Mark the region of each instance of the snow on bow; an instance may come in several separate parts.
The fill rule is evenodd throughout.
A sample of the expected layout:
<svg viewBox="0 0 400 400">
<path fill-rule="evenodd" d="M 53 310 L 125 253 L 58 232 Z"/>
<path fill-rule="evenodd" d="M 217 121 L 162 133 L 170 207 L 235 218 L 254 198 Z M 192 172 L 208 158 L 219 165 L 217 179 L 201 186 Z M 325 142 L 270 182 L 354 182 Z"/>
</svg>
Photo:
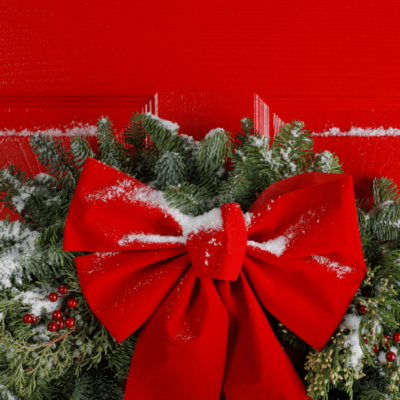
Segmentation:
<svg viewBox="0 0 400 400">
<path fill-rule="evenodd" d="M 92 310 L 113 336 L 120 342 L 143 325 L 131 365 L 124 399 L 218 400 L 222 390 L 228 400 L 253 400 L 268 395 L 270 399 L 306 399 L 305 389 L 270 327 L 259 302 L 285 325 L 314 347 L 321 350 L 341 320 L 365 273 L 351 177 L 346 175 L 313 173 L 299 175 L 274 184 L 261 194 L 248 213 L 243 215 L 238 204 L 229 203 L 200 217 L 189 217 L 169 207 L 161 193 L 123 173 L 92 159 L 88 159 L 81 175 L 67 218 L 64 237 L 64 251 L 86 251 L 95 253 L 75 259 L 83 292 Z"/>
</svg>

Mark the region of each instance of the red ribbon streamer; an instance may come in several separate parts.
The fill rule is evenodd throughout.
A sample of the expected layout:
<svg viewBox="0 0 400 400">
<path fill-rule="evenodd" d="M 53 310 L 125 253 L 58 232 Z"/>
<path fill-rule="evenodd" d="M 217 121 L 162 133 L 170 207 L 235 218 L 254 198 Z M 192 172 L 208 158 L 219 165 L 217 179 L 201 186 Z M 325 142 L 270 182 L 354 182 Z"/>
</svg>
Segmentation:
<svg viewBox="0 0 400 400">
<path fill-rule="evenodd" d="M 161 193 L 120 171 L 89 158 L 86 162 L 76 189 L 66 221 L 63 250 L 68 251 L 86 251 L 95 253 L 75 259 L 82 289 L 91 309 L 119 343 L 143 325 L 132 360 L 124 400 L 218 400 L 222 389 L 227 400 L 286 399 L 306 399 L 306 390 L 269 325 L 260 303 L 286 326 L 315 348 L 321 350 L 338 326 L 365 274 L 365 268 L 361 245 L 351 175 L 308 173 L 295 176 L 270 186 L 258 198 L 248 213 L 243 215 L 238 204 L 228 203 L 204 216 L 192 218 L 168 207 Z"/>
</svg>

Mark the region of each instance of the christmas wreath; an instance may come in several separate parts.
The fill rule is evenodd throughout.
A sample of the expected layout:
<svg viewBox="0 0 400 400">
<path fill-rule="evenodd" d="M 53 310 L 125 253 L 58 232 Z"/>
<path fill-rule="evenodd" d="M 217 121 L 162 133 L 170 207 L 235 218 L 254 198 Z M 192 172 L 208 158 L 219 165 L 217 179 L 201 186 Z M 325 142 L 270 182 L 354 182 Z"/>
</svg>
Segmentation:
<svg viewBox="0 0 400 400">
<path fill-rule="evenodd" d="M 336 156 L 327 151 L 315 153 L 312 137 L 301 122 L 286 123 L 272 141 L 256 131 L 250 118 L 241 120 L 241 132 L 234 137 L 222 129 L 214 129 L 200 142 L 178 132 L 177 125 L 149 114 L 134 114 L 125 130 L 122 143 L 115 138 L 109 117 L 98 119 L 98 140 L 94 149 L 84 136 L 72 136 L 67 147 L 61 140 L 38 133 L 29 139 L 33 150 L 48 173 L 30 177 L 14 165 L 0 170 L 0 199 L 19 219 L 0 222 L 0 396 L 4 399 L 123 399 L 152 399 L 206 399 L 249 400 L 261 398 L 314 399 L 369 399 L 400 398 L 397 350 L 400 339 L 399 190 L 389 178 L 375 178 L 371 201 L 354 201 L 351 177 L 344 174 Z M 282 345 L 294 361 L 296 372 L 282 348 Z"/>
</svg>

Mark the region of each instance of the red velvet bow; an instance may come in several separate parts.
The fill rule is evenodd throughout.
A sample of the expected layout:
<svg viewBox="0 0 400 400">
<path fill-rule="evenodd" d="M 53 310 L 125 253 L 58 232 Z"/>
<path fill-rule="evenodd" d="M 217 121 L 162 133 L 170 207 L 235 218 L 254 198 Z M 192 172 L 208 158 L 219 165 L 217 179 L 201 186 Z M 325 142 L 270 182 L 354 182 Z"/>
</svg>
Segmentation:
<svg viewBox="0 0 400 400">
<path fill-rule="evenodd" d="M 306 399 L 306 390 L 270 327 L 260 303 L 284 324 L 316 349 L 322 349 L 341 320 L 365 273 L 351 177 L 347 175 L 314 173 L 301 174 L 272 185 L 261 194 L 248 213 L 243 215 L 238 204 L 229 203 L 200 217 L 189 217 L 168 206 L 161 193 L 125 174 L 92 159 L 88 159 L 79 180 L 67 218 L 64 239 L 64 251 L 87 251 L 95 253 L 75 259 L 83 292 L 93 311 L 119 343 L 143 325 L 131 364 L 125 398 L 135 400 L 218 400 L 222 390 L 228 400 L 285 399 Z"/>
</svg>

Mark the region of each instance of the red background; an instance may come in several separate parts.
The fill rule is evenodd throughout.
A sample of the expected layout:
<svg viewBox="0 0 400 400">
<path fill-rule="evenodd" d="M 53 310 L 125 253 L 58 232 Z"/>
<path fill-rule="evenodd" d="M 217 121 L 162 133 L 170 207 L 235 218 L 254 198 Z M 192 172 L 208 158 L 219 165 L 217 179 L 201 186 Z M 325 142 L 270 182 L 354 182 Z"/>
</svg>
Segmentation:
<svg viewBox="0 0 400 400">
<path fill-rule="evenodd" d="M 1 8 L 0 65 L 0 130 L 60 126 L 76 121 L 94 123 L 101 114 L 109 114 L 119 132 L 133 111 L 157 107 L 159 116 L 181 124 L 181 131 L 199 138 L 213 128 L 220 126 L 235 133 L 243 116 L 253 116 L 264 134 L 274 133 L 273 115 L 286 122 L 294 118 L 304 120 L 311 131 L 320 131 L 326 127 L 335 126 L 347 131 L 353 125 L 364 127 L 400 127 L 399 73 L 400 5 L 399 1 L 334 0 L 226 1 L 216 0 L 188 1 L 76 0 L 60 3 L 43 0 L 3 0 Z M 354 175 L 357 193 L 366 196 L 373 176 L 388 175 L 400 183 L 400 174 L 396 153 L 400 148 L 398 138 L 317 138 L 316 149 L 329 149 L 336 152 L 344 163 L 345 171 Z M 40 171 L 35 163 L 31 162 L 27 139 L 0 139 L 0 166 L 15 163 L 34 174 Z M 266 111 L 260 114 L 261 102 Z"/>
</svg>

